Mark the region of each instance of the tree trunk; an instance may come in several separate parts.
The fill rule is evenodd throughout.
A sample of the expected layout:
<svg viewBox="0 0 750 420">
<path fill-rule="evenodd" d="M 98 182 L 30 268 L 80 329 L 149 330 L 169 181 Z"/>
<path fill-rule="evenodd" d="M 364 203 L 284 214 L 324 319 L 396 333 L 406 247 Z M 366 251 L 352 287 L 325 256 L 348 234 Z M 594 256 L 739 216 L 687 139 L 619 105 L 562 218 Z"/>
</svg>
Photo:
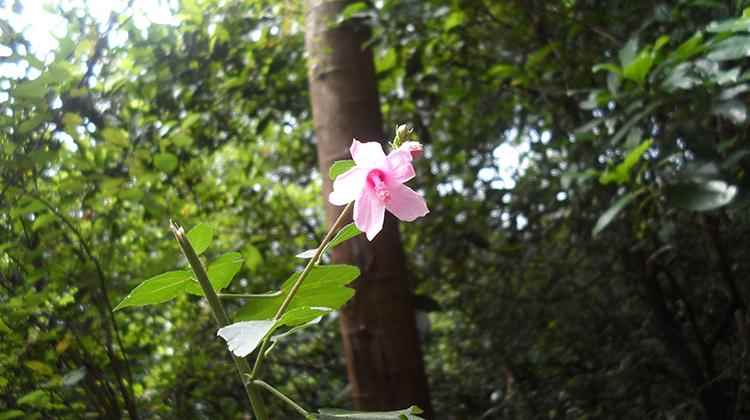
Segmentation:
<svg viewBox="0 0 750 420">
<path fill-rule="evenodd" d="M 424 409 L 428 419 L 432 417 L 428 389 L 416 327 L 412 296 L 397 221 L 388 213 L 383 229 L 371 244 L 362 235 L 336 248 L 333 254 L 333 261 L 358 265 L 363 273 L 355 285 L 357 292 L 354 299 L 341 310 L 341 329 L 349 379 L 355 407 L 366 410 L 381 410 L 403 408 L 415 404 Z M 306 47 L 308 54 L 308 74 L 320 171 L 324 180 L 323 191 L 328 225 L 342 209 L 328 203 L 327 197 L 333 186 L 327 175 L 332 161 L 350 158 L 348 150 L 353 138 L 363 141 L 384 141 L 372 52 L 363 46 L 370 33 L 363 26 L 352 23 L 333 27 L 337 14 L 347 6 L 348 1 L 307 0 Z"/>
</svg>

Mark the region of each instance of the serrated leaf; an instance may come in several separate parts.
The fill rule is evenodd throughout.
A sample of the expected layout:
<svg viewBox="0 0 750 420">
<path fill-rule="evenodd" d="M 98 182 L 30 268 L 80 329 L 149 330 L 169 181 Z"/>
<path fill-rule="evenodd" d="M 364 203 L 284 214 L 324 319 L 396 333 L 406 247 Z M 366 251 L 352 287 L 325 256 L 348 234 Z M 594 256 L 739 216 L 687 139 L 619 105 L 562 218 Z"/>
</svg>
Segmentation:
<svg viewBox="0 0 750 420">
<path fill-rule="evenodd" d="M 239 322 L 223 327 L 217 331 L 217 335 L 223 338 L 227 343 L 229 350 L 235 355 L 239 357 L 244 357 L 251 353 L 260 343 L 267 334 L 271 332 L 276 323 L 274 320 L 255 320 L 251 321 L 245 321 Z"/>
<path fill-rule="evenodd" d="M 696 180 L 691 182 L 684 182 L 668 186 L 666 190 L 666 195 L 669 201 L 677 207 L 693 211 L 710 211 L 724 206 L 732 202 L 738 191 L 737 187 L 720 180 L 714 180 L 700 181 Z"/>
<path fill-rule="evenodd" d="M 323 307 L 337 310 L 354 295 L 354 289 L 345 286 L 357 278 L 360 273 L 358 267 L 346 265 L 315 266 L 299 289 L 296 295 L 291 302 L 288 310 L 301 307 Z M 249 298 L 246 305 L 237 312 L 235 319 L 239 320 L 259 320 L 272 318 L 288 293 L 294 282 L 301 273 L 297 271 L 282 286 L 281 291 L 271 297 L 265 298 Z"/>
<path fill-rule="evenodd" d="M 202 254 L 209 247 L 212 242 L 214 230 L 210 225 L 202 223 L 195 226 L 188 232 L 186 236 L 197 255 Z"/>
<path fill-rule="evenodd" d="M 412 406 L 405 409 L 393 411 L 374 412 L 354 411 L 331 408 L 321 408 L 316 416 L 318 419 L 325 420 L 360 419 L 367 420 L 423 420 L 423 418 L 416 415 L 423 412 L 418 406 Z"/>
<path fill-rule="evenodd" d="M 130 292 L 130 294 L 119 303 L 114 309 L 114 311 L 131 306 L 139 306 L 162 303 L 173 299 L 186 291 L 187 286 L 194 281 L 190 272 L 183 270 L 166 272 L 148 279 L 143 282 Z"/>
<path fill-rule="evenodd" d="M 178 158 L 173 154 L 164 152 L 155 155 L 153 161 L 155 166 L 159 169 L 167 173 L 173 172 L 177 168 L 178 164 Z"/>
<path fill-rule="evenodd" d="M 635 192 L 631 192 L 621 197 L 608 209 L 600 216 L 592 232 L 592 236 L 595 236 L 608 226 L 621 211 L 641 192 L 637 191 Z"/>
</svg>

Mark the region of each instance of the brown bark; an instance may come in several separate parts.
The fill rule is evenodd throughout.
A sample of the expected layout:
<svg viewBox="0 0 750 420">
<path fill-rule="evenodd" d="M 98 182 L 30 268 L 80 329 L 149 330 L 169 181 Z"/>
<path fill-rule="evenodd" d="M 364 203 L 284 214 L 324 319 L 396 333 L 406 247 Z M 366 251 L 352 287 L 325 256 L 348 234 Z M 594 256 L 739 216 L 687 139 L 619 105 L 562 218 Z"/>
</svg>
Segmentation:
<svg viewBox="0 0 750 420">
<path fill-rule="evenodd" d="M 355 285 L 357 292 L 353 300 L 342 309 L 340 325 L 354 403 L 358 409 L 381 410 L 402 408 L 416 404 L 425 410 L 427 418 L 432 418 L 428 389 L 416 327 L 413 305 L 403 250 L 396 220 L 387 214 L 384 228 L 371 244 L 362 235 L 334 249 L 333 260 L 338 263 L 350 263 L 360 267 L 362 275 Z M 327 175 L 332 161 L 350 158 L 348 150 L 354 137 L 362 141 L 384 141 L 372 50 L 362 47 L 369 37 L 366 28 L 350 23 L 333 27 L 337 15 L 350 2 L 346 1 L 307 0 L 306 47 L 309 55 L 308 73 L 319 164 L 324 180 L 323 190 L 328 224 L 332 223 L 341 208 L 330 205 L 327 199 L 332 187 Z"/>
</svg>

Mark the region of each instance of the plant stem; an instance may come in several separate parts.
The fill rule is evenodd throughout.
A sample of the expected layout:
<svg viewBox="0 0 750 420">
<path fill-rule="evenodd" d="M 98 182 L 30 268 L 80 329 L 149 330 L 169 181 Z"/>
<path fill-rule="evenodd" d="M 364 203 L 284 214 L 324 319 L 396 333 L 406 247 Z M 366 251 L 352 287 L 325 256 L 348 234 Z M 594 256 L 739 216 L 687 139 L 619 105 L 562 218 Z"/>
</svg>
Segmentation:
<svg viewBox="0 0 750 420">
<path fill-rule="evenodd" d="M 211 309 L 215 320 L 219 328 L 226 326 L 230 323 L 229 319 L 218 296 L 212 287 L 205 269 L 197 254 L 187 238 L 182 227 L 170 221 L 170 227 L 175 237 L 190 265 L 202 289 Z M 235 364 L 252 407 L 253 412 L 258 420 L 268 420 L 268 415 L 265 406 L 250 382 L 245 380 L 244 374 L 250 374 L 250 366 L 246 359 L 232 355 Z"/>
<path fill-rule="evenodd" d="M 273 293 L 259 294 L 232 293 L 219 293 L 216 295 L 220 298 L 254 298 L 259 299 L 270 298 L 274 298 L 280 296 L 282 292 L 278 291 Z"/>
<path fill-rule="evenodd" d="M 332 239 L 338 227 L 344 219 L 346 215 L 353 206 L 353 202 L 346 205 L 332 225 L 316 250 L 315 254 L 308 262 L 303 271 L 295 282 L 274 316 L 274 320 L 278 320 L 284 313 L 290 304 L 293 298 L 302 284 L 313 268 L 318 262 L 323 252 L 328 244 Z M 262 363 L 265 356 L 265 352 L 269 342 L 269 338 L 265 338 L 262 343 L 252 370 L 251 379 L 255 379 L 258 371 Z"/>
<path fill-rule="evenodd" d="M 252 384 L 256 385 L 267 390 L 290 406 L 304 417 L 307 419 L 311 417 L 310 413 L 294 401 L 278 390 L 269 384 L 261 380 L 252 380 Z"/>
</svg>

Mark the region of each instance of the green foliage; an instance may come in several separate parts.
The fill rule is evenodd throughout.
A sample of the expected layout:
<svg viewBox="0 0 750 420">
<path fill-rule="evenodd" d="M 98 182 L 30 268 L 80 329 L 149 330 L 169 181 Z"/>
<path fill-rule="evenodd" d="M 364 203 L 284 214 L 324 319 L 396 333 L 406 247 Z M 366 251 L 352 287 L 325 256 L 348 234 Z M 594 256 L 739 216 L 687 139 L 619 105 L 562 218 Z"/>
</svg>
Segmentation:
<svg viewBox="0 0 750 420">
<path fill-rule="evenodd" d="M 333 309 L 338 309 L 354 295 L 354 290 L 346 286 L 358 277 L 360 273 L 357 267 L 346 265 L 315 266 L 290 303 L 289 309 L 293 310 L 297 308 L 312 307 L 321 307 Z M 249 298 L 245 306 L 236 313 L 235 319 L 239 321 L 267 319 L 272 319 L 277 310 L 301 272 L 296 272 L 282 284 L 280 291 L 270 293 L 265 296 L 253 297 Z"/>
<path fill-rule="evenodd" d="M 202 223 L 195 226 L 187 233 L 187 237 L 194 249 L 197 255 L 201 255 L 210 245 L 213 239 L 214 230 L 208 225 Z"/>
<path fill-rule="evenodd" d="M 747 193 L 750 150 L 747 146 L 748 40 L 747 2 L 682 1 L 666 3 L 616 0 L 603 9 L 598 2 L 385 2 L 351 4 L 341 22 L 371 25 L 385 127 L 411 121 L 426 150 L 413 185 L 427 197 L 431 217 L 401 229 L 417 294 L 430 296 L 441 305 L 417 316 L 426 325 L 423 347 L 436 413 L 454 418 L 747 418 L 750 414 L 742 332 L 748 299 L 748 242 Z M 207 261 L 222 260 L 213 250 L 241 250 L 244 264 L 233 254 L 211 280 L 225 293 L 256 293 L 272 289 L 298 265 L 288 258 L 321 236 L 323 220 L 304 62 L 301 7 L 297 3 L 182 1 L 178 24 L 137 27 L 132 10 L 122 12 L 110 29 L 73 4 L 61 4 L 58 13 L 70 26 L 52 57 L 36 57 L 13 18 L 1 22 L 4 65 L 18 66 L 23 75 L 1 77 L 0 164 L 0 418 L 121 418 L 135 405 L 142 418 L 240 418 L 247 409 L 239 380 L 226 376 L 232 368 L 208 314 L 196 310 L 193 279 L 167 304 L 111 313 L 109 305 L 138 290 L 138 281 L 175 268 L 176 247 L 166 227 L 170 217 L 189 224 L 211 221 L 189 239 Z M 285 324 L 289 345 L 279 346 L 266 366 L 269 380 L 312 406 L 345 405 L 348 399 L 335 322 L 329 316 L 318 323 L 321 336 Z M 330 282 L 332 293 L 312 290 L 287 317 L 300 327 L 318 320 L 313 306 L 339 307 L 352 296 L 347 285 L 357 274 L 345 268 L 347 274 L 309 279 L 311 285 Z M 226 302 L 230 313 L 270 316 L 285 292 L 286 282 L 276 294 Z M 275 401 L 270 406 L 279 419 L 296 415 Z M 166 297 L 151 291 L 143 298 L 155 302 Z M 520 167 L 506 167 L 518 152 Z M 122 38 L 125 44 L 98 41 Z"/>
<path fill-rule="evenodd" d="M 335 180 L 338 176 L 347 171 L 355 166 L 354 160 L 340 160 L 334 162 L 331 166 L 329 171 L 329 175 L 332 180 Z"/>
<path fill-rule="evenodd" d="M 191 273 L 184 270 L 177 270 L 164 273 L 145 280 L 129 293 L 113 310 L 121 309 L 130 306 L 138 306 L 162 303 L 173 299 L 181 295 L 187 291 L 188 286 L 195 283 Z"/>
</svg>

